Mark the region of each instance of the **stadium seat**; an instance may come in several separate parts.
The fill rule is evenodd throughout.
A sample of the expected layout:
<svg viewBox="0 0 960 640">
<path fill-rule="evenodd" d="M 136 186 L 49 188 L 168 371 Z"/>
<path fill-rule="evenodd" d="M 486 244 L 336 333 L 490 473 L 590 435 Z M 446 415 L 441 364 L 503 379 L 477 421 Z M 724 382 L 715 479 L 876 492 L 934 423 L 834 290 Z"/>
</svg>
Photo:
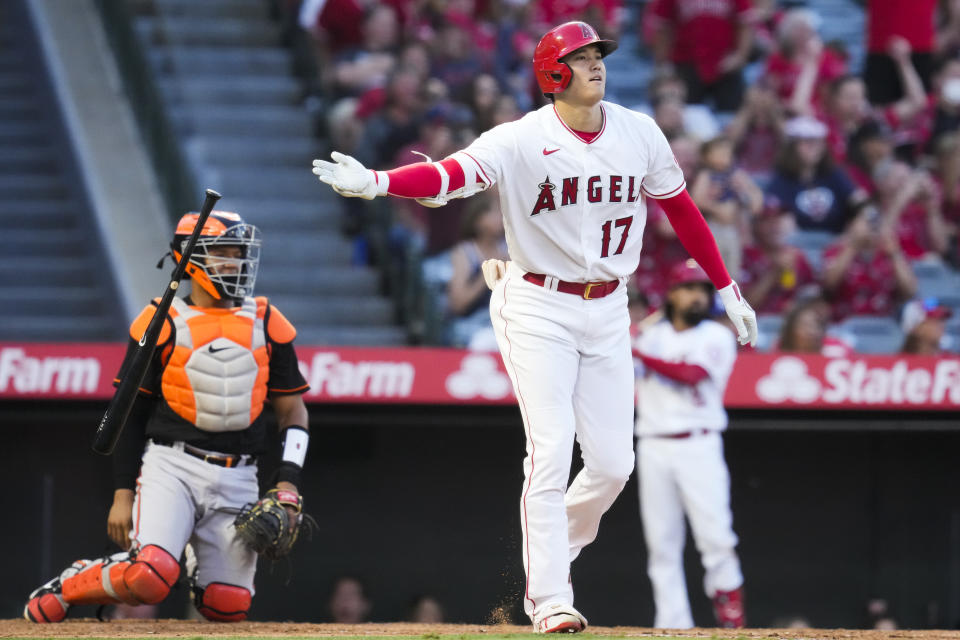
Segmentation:
<svg viewBox="0 0 960 640">
<path fill-rule="evenodd" d="M 900 350 L 903 340 L 903 334 L 898 324 L 894 319 L 887 317 L 861 316 L 852 316 L 839 324 L 837 334 L 847 338 L 853 346 L 854 350 L 860 353 L 894 353 Z"/>
<path fill-rule="evenodd" d="M 815 271 L 819 273 L 822 269 L 823 258 L 822 254 L 824 249 L 835 240 L 837 236 L 833 233 L 821 231 L 809 231 L 799 230 L 790 236 L 787 243 L 800 249 L 804 252 L 805 256 Z"/>
<path fill-rule="evenodd" d="M 759 335 L 757 347 L 758 351 L 767 351 L 771 350 L 776 342 L 783 323 L 783 316 L 770 314 L 771 315 L 758 315 L 758 325 Z"/>
</svg>

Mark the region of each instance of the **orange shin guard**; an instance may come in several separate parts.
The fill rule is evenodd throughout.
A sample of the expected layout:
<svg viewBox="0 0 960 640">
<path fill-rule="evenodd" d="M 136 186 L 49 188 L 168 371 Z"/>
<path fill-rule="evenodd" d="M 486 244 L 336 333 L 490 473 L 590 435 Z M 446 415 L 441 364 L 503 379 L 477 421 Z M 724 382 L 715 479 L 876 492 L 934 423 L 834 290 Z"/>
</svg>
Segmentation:
<svg viewBox="0 0 960 640">
<path fill-rule="evenodd" d="M 119 560 L 113 561 L 107 559 L 92 563 L 75 575 L 62 581 L 62 594 L 65 602 L 72 605 L 103 604 L 112 604 L 122 602 L 130 604 L 139 604 L 138 600 L 132 598 L 123 582 L 123 576 L 125 572 L 132 564 L 127 560 Z"/>
<path fill-rule="evenodd" d="M 158 603 L 164 599 L 179 576 L 179 563 L 173 556 L 158 546 L 148 545 L 142 549 L 132 558 L 127 554 L 120 554 L 92 563 L 76 575 L 62 581 L 63 598 L 66 603 L 73 605 L 125 603 L 133 605 Z"/>
</svg>

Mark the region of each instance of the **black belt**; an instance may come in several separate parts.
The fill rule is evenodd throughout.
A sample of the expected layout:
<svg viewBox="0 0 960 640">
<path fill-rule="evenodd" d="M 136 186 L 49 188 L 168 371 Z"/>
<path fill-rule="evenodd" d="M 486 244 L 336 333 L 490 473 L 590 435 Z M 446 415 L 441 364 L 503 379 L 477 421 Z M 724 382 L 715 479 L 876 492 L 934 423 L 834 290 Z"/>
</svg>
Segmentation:
<svg viewBox="0 0 960 640">
<path fill-rule="evenodd" d="M 256 460 L 256 456 L 247 454 L 237 455 L 216 455 L 190 445 L 183 443 L 183 451 L 187 454 L 211 464 L 222 467 L 229 468 L 255 464 Z M 175 442 L 151 439 L 153 443 L 161 446 L 177 448 Z"/>
</svg>

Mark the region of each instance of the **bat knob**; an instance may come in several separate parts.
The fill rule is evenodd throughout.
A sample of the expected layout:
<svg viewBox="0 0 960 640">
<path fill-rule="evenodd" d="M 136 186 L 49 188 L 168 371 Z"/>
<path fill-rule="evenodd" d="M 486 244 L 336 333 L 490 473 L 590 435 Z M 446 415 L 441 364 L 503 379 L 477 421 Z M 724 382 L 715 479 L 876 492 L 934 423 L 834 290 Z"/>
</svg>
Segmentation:
<svg viewBox="0 0 960 640">
<path fill-rule="evenodd" d="M 206 196 L 210 198 L 219 199 L 222 197 L 221 194 L 214 190 L 208 188 L 205 191 Z"/>
</svg>

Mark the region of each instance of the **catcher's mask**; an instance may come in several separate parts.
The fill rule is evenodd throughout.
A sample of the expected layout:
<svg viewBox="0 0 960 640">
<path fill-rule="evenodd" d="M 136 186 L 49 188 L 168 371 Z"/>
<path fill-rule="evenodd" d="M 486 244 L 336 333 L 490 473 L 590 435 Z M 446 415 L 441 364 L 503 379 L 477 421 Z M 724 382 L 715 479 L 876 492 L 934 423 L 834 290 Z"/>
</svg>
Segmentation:
<svg viewBox="0 0 960 640">
<path fill-rule="evenodd" d="M 258 271 L 261 243 L 261 236 L 257 227 L 247 223 L 236 213 L 215 210 L 211 212 L 202 230 L 186 269 L 187 276 L 217 300 L 228 299 L 238 300 L 252 295 Z M 187 213 L 180 219 L 171 244 L 172 255 L 177 262 L 181 259 L 181 253 L 196 225 L 199 213 Z M 222 253 L 215 249 L 231 247 L 238 248 L 237 256 L 216 254 Z"/>
<path fill-rule="evenodd" d="M 611 40 L 601 39 L 593 27 L 584 22 L 575 21 L 565 23 L 553 28 L 542 37 L 535 50 L 533 60 L 533 70 L 540 89 L 544 95 L 562 92 L 569 84 L 573 76 L 571 68 L 561 59 L 582 47 L 593 44 L 599 47 L 602 57 L 605 57 L 617 49 L 617 43 Z"/>
</svg>

